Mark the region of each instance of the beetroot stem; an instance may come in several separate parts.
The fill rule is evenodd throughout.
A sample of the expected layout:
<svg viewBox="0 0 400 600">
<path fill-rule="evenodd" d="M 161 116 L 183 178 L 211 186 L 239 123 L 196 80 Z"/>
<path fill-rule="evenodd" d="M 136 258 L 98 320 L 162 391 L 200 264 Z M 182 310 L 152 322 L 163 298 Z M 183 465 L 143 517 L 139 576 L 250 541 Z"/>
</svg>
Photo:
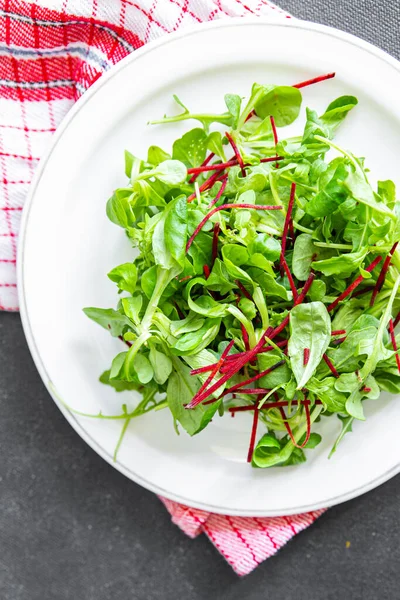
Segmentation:
<svg viewBox="0 0 400 600">
<path fill-rule="evenodd" d="M 334 377 L 338 378 L 339 377 L 339 373 L 338 372 L 334 366 L 332 362 L 329 358 L 325 352 L 323 355 L 323 359 L 331 371 L 334 376 Z"/>
<path fill-rule="evenodd" d="M 297 289 L 292 275 L 288 266 L 285 258 L 283 256 L 281 259 L 281 263 L 288 278 L 290 286 L 293 296 L 294 299 L 296 299 L 298 295 Z"/>
<path fill-rule="evenodd" d="M 304 400 L 299 401 L 295 400 L 290 401 L 292 402 L 286 401 L 280 401 L 268 403 L 264 404 L 260 410 L 268 410 L 273 408 L 286 407 L 290 405 L 299 405 L 297 404 L 303 405 L 311 403 L 309 400 L 304 401 Z M 256 409 L 257 405 L 253 405 L 239 406 L 235 407 L 231 407 L 228 409 L 230 413 L 251 411 Z M 322 402 L 319 400 L 315 400 L 315 405 L 322 405 Z"/>
<path fill-rule="evenodd" d="M 242 176 L 245 177 L 246 175 L 245 167 L 243 159 L 235 142 L 233 138 L 229 133 L 230 132 L 226 132 L 225 134 L 232 148 L 241 169 Z"/>
<path fill-rule="evenodd" d="M 214 153 L 210 153 L 210 154 L 203 162 L 200 168 L 205 167 L 212 159 L 215 155 Z M 193 184 L 196 180 L 201 171 L 196 170 L 191 178 L 189 179 L 189 183 Z M 188 172 L 189 174 L 189 169 Z"/>
<path fill-rule="evenodd" d="M 324 81 L 328 80 L 335 77 L 335 72 L 333 72 L 327 74 L 310 79 L 294 85 L 291 87 L 294 87 L 298 89 Z"/>
<path fill-rule="evenodd" d="M 204 226 L 207 221 L 216 213 L 221 210 L 234 209 L 232 208 L 263 210 L 281 210 L 283 206 L 269 205 L 241 204 L 235 203 L 237 204 L 224 204 L 211 210 L 203 219 L 200 223 L 196 228 L 192 235 L 189 239 L 186 246 L 186 252 L 188 251 L 195 238 Z"/>
<path fill-rule="evenodd" d="M 216 195 L 216 197 L 209 203 L 208 207 L 210 208 L 216 204 L 219 200 L 223 194 L 225 190 L 227 183 L 228 179 L 228 175 L 224 175 L 224 178 L 222 179 L 222 183 L 221 187 Z"/>
<path fill-rule="evenodd" d="M 245 297 L 250 300 L 253 300 L 251 295 L 240 281 L 241 280 L 236 280 L 235 282 Z"/>
<path fill-rule="evenodd" d="M 254 412 L 253 417 L 253 421 L 251 433 L 250 441 L 247 458 L 247 463 L 251 463 L 255 446 L 256 436 L 257 433 L 258 417 L 259 410 L 256 406 Z"/>
<path fill-rule="evenodd" d="M 216 259 L 218 255 L 218 237 L 220 229 L 220 225 L 218 221 L 214 226 L 213 233 L 212 249 L 211 268 L 212 269 L 214 265 Z"/>
<path fill-rule="evenodd" d="M 395 352 L 395 355 L 396 363 L 400 374 L 400 357 L 398 353 L 398 349 L 394 331 L 394 324 L 392 319 L 390 319 L 389 324 L 389 329 L 392 345 Z"/>
<path fill-rule="evenodd" d="M 328 311 L 331 311 L 336 308 L 339 303 L 353 292 L 364 280 L 363 275 L 359 275 L 354 281 L 347 289 L 338 296 L 335 301 L 330 304 L 327 308 Z M 365 270 L 370 273 L 377 265 L 382 260 L 382 256 L 379 255 Z"/>
<path fill-rule="evenodd" d="M 378 277 L 374 288 L 372 294 L 370 301 L 370 308 L 374 305 L 376 297 L 382 288 L 387 274 L 393 254 L 397 248 L 398 242 L 396 242 L 391 249 L 385 260 L 381 271 Z"/>
</svg>

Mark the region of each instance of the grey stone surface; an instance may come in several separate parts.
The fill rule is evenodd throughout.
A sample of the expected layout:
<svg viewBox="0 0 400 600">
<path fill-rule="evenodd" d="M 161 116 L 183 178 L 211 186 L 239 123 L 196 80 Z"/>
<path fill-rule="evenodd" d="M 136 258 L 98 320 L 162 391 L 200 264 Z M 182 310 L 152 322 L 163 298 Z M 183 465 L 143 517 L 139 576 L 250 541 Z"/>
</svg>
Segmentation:
<svg viewBox="0 0 400 600">
<path fill-rule="evenodd" d="M 307 600 L 394 600 L 399 598 L 399 566 L 400 478 L 395 478 L 378 489 L 358 499 L 331 509 L 309 529 L 296 537 L 275 557 L 267 561 L 248 577 L 240 580 L 203 536 L 192 542 L 171 524 L 168 515 L 155 496 L 129 481 L 98 457 L 77 435 L 62 416 L 44 389 L 28 351 L 18 315 L 1 313 L 0 321 L 0 600 L 172 600 L 179 597 L 188 600 Z M 300 17 L 336 26 L 361 36 L 400 58 L 400 44 L 397 32 L 399 20 L 399 2 L 354 0 L 334 4 L 322 1 L 283 0 L 281 6 Z"/>
</svg>

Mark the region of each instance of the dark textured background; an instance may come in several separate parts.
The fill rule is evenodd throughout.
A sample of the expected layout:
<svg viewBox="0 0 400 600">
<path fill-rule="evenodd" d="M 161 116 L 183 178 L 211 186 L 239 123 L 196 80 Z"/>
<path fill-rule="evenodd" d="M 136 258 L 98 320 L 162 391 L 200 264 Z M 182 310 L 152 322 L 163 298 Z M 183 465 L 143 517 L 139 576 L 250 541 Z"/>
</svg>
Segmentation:
<svg viewBox="0 0 400 600">
<path fill-rule="evenodd" d="M 365 496 L 332 509 L 249 576 L 240 581 L 204 536 L 192 542 L 171 524 L 167 513 L 155 496 L 129 481 L 98 457 L 75 433 L 49 397 L 36 371 L 26 345 L 18 315 L 1 313 L 0 321 L 0 600 L 168 600 L 178 598 L 189 600 L 332 600 L 394 600 L 399 598 L 399 569 L 400 477 L 396 478 Z M 334 26 L 358 35 L 400 58 L 399 30 L 400 1 L 341 0 L 337 3 L 318 0 L 283 0 L 280 5 L 298 17 Z"/>
</svg>

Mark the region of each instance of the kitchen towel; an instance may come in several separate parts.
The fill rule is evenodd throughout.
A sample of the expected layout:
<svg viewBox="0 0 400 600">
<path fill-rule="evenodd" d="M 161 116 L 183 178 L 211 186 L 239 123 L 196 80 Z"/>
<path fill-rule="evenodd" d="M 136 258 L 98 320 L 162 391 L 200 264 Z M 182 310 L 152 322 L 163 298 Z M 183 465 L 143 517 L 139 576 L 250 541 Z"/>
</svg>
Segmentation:
<svg viewBox="0 0 400 600">
<path fill-rule="evenodd" d="M 265 16 L 284 18 L 291 17 L 275 5 L 265 0 L 44 0 L 34 1 L 0 0 L 0 284 L 0 310 L 17 311 L 16 268 L 17 241 L 22 209 L 31 181 L 40 158 L 51 143 L 52 134 L 75 101 L 111 66 L 146 43 L 163 35 L 197 23 L 236 16 Z M 312 523 L 324 511 L 319 511 L 287 517 L 253 518 L 223 516 L 187 507 L 162 498 L 175 524 L 192 538 L 203 531 L 239 575 L 245 575 L 274 553 L 292 537 Z"/>
</svg>

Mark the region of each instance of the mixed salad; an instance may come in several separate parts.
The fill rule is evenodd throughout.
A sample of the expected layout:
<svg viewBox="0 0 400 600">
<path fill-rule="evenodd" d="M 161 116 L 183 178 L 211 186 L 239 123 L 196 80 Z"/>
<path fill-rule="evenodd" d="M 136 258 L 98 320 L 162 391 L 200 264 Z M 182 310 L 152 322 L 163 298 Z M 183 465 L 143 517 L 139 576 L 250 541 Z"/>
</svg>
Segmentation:
<svg viewBox="0 0 400 600">
<path fill-rule="evenodd" d="M 379 181 L 375 190 L 371 185 L 366 161 L 332 142 L 338 127 L 358 103 L 354 96 L 342 96 L 331 102 L 322 115 L 309 108 L 296 136 L 284 138 L 281 131 L 298 118 L 302 102 L 302 89 L 334 77 L 333 73 L 291 86 L 253 84 L 248 100 L 230 93 L 225 96 L 226 111 L 220 114 L 193 113 L 175 96 L 179 113 L 151 123 L 160 124 L 194 120 L 199 124 L 174 142 L 171 151 L 151 145 L 145 160 L 125 152 L 126 184 L 114 192 L 107 204 L 108 219 L 122 228 L 137 251 L 131 262 L 116 266 L 107 276 L 116 284 L 120 298 L 116 308 L 84 308 L 85 314 L 121 340 L 121 350 L 100 380 L 119 391 L 136 390 L 142 397 L 132 412 L 124 405 L 120 415 L 95 415 L 99 418 L 121 418 L 123 426 L 116 453 L 131 419 L 151 411 L 168 410 L 177 432 L 182 429 L 192 436 L 201 432 L 218 415 L 248 411 L 253 417 L 249 432 L 248 462 L 259 468 L 297 464 L 306 460 L 304 449 L 316 447 L 322 437 L 313 431 L 315 422 L 327 417 L 338 418 L 342 428 L 332 448 L 333 453 L 355 419 L 364 420 L 364 400 L 378 401 L 381 391 L 400 392 L 400 361 L 394 329 L 400 318 L 400 257 L 396 248 L 400 239 L 400 210 L 393 181 Z"/>
</svg>

